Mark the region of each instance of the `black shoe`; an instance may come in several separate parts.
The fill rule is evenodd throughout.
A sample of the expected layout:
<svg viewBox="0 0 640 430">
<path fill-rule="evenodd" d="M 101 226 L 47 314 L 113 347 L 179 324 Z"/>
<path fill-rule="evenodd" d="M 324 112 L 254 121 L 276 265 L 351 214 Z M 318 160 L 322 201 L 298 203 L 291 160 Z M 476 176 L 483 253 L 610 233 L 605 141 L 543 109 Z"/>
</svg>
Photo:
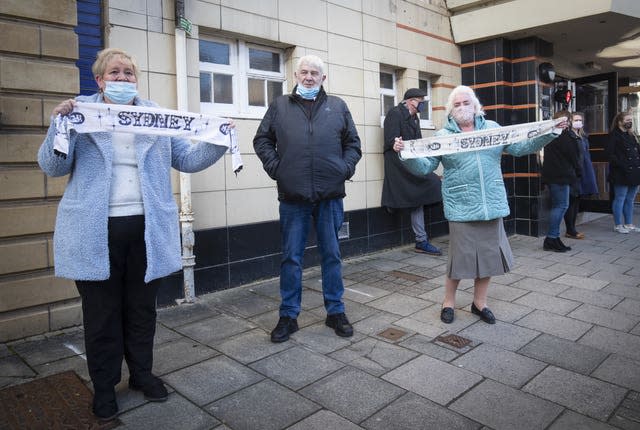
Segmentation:
<svg viewBox="0 0 640 430">
<path fill-rule="evenodd" d="M 281 316 L 276 326 L 271 333 L 271 341 L 275 343 L 279 343 L 284 342 L 288 340 L 290 335 L 298 331 L 298 327 L 297 320 L 287 317 L 283 317 Z"/>
<path fill-rule="evenodd" d="M 112 420 L 118 415 L 118 405 L 117 405 L 115 392 L 113 388 L 109 390 L 98 390 L 94 393 L 92 409 L 93 414 L 97 417 L 99 422 L 107 422 Z"/>
<path fill-rule="evenodd" d="M 451 307 L 443 307 L 441 311 L 441 315 L 440 317 L 441 321 L 447 324 L 453 323 L 454 319 L 454 309 Z"/>
<path fill-rule="evenodd" d="M 484 307 L 481 311 L 474 305 L 476 304 L 472 302 L 471 309 L 472 313 L 480 316 L 481 319 L 485 322 L 489 324 L 495 324 L 495 317 L 491 311 L 488 307 Z"/>
<path fill-rule="evenodd" d="M 567 251 L 566 247 L 565 247 L 559 243 L 559 238 L 553 238 L 545 237 L 543 245 L 543 249 L 546 251 L 563 252 Z"/>
<path fill-rule="evenodd" d="M 143 392 L 145 399 L 152 402 L 162 402 L 166 401 L 168 397 L 168 393 L 161 379 L 153 375 L 152 375 L 145 381 L 139 381 L 130 377 L 128 385 L 130 389 Z"/>
<path fill-rule="evenodd" d="M 565 245 L 560 239 L 561 238 L 557 238 L 556 240 L 558 245 L 563 248 L 564 248 L 565 251 L 570 251 L 572 248 Z"/>
<path fill-rule="evenodd" d="M 353 328 L 346 317 L 345 313 L 337 313 L 339 314 L 327 315 L 325 323 L 327 326 L 334 329 L 336 334 L 341 337 L 351 337 L 353 334 Z"/>
</svg>

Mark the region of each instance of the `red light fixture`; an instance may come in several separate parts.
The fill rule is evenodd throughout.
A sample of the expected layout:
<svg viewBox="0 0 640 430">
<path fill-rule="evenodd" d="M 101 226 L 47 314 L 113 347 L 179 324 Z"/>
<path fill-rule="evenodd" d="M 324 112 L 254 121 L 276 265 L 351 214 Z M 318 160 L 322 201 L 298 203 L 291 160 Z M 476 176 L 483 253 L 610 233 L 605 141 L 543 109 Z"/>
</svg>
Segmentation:
<svg viewBox="0 0 640 430">
<path fill-rule="evenodd" d="M 571 101 L 573 96 L 571 90 L 567 89 L 569 88 L 561 87 L 563 88 L 558 88 L 555 92 L 554 96 L 554 100 L 559 103 L 564 105 L 568 105 Z"/>
</svg>

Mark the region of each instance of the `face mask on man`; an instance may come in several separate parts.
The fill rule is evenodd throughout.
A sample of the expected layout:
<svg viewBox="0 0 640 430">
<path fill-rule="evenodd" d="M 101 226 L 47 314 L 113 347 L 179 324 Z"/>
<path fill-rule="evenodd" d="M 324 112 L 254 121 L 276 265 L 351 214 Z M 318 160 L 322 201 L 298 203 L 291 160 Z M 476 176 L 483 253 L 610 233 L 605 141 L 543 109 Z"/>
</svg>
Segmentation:
<svg viewBox="0 0 640 430">
<path fill-rule="evenodd" d="M 307 88 L 301 85 L 297 85 L 297 94 L 304 99 L 311 100 L 315 98 L 319 92 L 320 87 L 319 86 L 311 88 Z"/>
<path fill-rule="evenodd" d="M 138 95 L 136 84 L 128 82 L 116 81 L 105 81 L 106 85 L 104 91 L 104 96 L 108 98 L 111 101 L 116 104 L 128 104 L 132 100 Z"/>
<path fill-rule="evenodd" d="M 633 124 L 632 125 L 632 121 L 625 121 L 623 124 L 624 129 L 629 130 L 631 129 Z"/>
<path fill-rule="evenodd" d="M 577 121 L 573 121 L 572 126 L 573 128 L 577 130 L 582 128 L 583 126 L 583 121 L 579 120 L 575 120 Z"/>
</svg>

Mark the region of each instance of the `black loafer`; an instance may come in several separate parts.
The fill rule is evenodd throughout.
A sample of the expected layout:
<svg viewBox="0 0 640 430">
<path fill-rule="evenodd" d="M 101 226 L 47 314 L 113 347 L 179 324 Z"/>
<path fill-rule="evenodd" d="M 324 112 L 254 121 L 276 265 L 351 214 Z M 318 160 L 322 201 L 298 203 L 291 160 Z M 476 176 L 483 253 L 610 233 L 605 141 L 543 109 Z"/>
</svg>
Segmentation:
<svg viewBox="0 0 640 430">
<path fill-rule="evenodd" d="M 495 324 L 495 317 L 491 311 L 488 307 L 484 307 L 481 311 L 474 305 L 476 304 L 472 302 L 471 310 L 473 314 L 479 315 L 481 319 L 485 322 L 489 324 Z"/>
<path fill-rule="evenodd" d="M 153 375 L 151 375 L 145 382 L 139 381 L 134 378 L 130 378 L 128 385 L 131 390 L 142 391 L 146 400 L 153 402 L 165 402 L 168 398 L 168 392 L 161 379 Z"/>
<path fill-rule="evenodd" d="M 454 320 L 454 309 L 451 307 L 446 307 L 441 310 L 441 314 L 440 318 L 443 323 L 449 324 L 453 322 Z"/>
</svg>

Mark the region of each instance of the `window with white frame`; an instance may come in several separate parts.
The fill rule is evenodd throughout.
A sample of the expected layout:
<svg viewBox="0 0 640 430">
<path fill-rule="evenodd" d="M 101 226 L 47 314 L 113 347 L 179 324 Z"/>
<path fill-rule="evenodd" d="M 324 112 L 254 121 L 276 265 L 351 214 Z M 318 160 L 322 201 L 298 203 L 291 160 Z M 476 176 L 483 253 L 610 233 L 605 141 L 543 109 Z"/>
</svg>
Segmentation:
<svg viewBox="0 0 640 430">
<path fill-rule="evenodd" d="M 381 126 L 383 126 L 384 120 L 386 113 L 396 105 L 396 75 L 395 71 L 391 69 L 381 68 L 379 75 L 379 82 L 380 100 L 381 112 L 380 116 L 381 120 Z"/>
<path fill-rule="evenodd" d="M 421 128 L 433 128 L 432 115 L 431 88 L 431 79 L 427 74 L 420 73 L 419 80 L 419 88 L 428 94 L 424 97 L 425 105 L 423 109 L 420 113 L 420 122 Z"/>
<path fill-rule="evenodd" d="M 261 117 L 273 99 L 283 94 L 285 86 L 284 59 L 284 50 L 250 43 L 244 41 L 218 38 L 201 38 L 199 42 L 200 80 L 200 92 L 201 112 L 219 115 Z"/>
</svg>

